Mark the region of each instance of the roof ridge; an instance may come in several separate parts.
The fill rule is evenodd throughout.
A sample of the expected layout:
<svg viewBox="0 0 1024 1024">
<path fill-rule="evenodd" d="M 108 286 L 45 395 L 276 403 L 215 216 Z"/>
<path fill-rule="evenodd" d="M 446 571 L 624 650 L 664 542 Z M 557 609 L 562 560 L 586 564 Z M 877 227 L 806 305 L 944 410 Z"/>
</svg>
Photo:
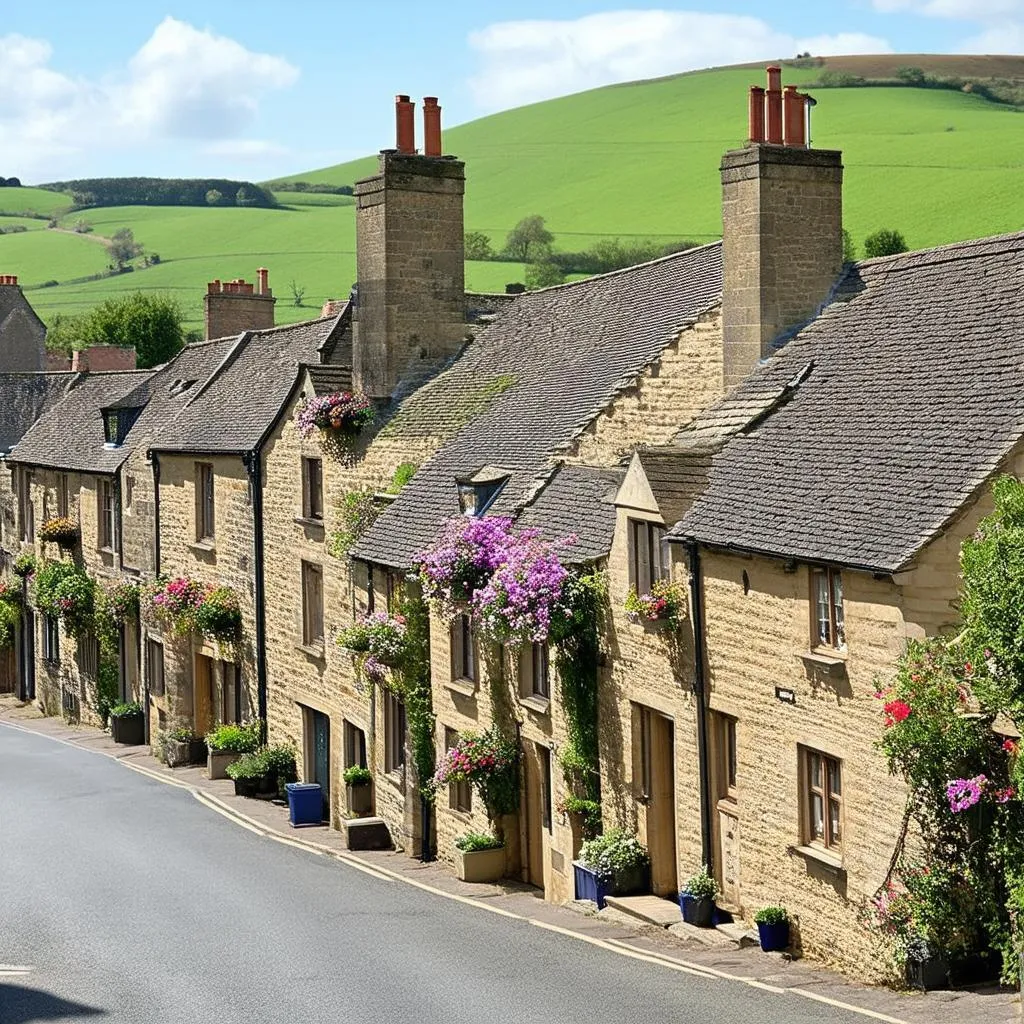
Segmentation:
<svg viewBox="0 0 1024 1024">
<path fill-rule="evenodd" d="M 592 275 L 573 281 L 532 290 L 518 295 L 538 295 L 563 290 L 622 275 L 655 265 L 675 260 L 680 260 L 707 249 L 721 246 L 723 242 L 719 239 L 683 250 L 614 270 Z"/>
<path fill-rule="evenodd" d="M 252 331 L 243 331 L 237 338 L 235 342 L 214 370 L 209 374 L 204 382 L 181 408 L 187 408 L 197 401 L 220 375 L 233 363 L 252 335 Z"/>
</svg>

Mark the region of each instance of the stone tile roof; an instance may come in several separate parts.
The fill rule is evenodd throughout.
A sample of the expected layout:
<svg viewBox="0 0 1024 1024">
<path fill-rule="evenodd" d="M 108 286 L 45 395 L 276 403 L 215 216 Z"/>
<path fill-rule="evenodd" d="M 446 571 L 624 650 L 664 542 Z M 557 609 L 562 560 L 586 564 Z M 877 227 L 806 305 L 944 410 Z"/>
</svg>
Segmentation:
<svg viewBox="0 0 1024 1024">
<path fill-rule="evenodd" d="M 674 527 L 673 535 L 706 543 L 889 572 L 904 568 L 978 490 L 1024 433 L 1024 233 L 968 242 L 860 263 L 849 268 L 829 306 L 731 395 L 676 439 L 683 447 L 715 433 L 724 448 L 714 457 L 708 487 Z"/>
<path fill-rule="evenodd" d="M 625 468 L 601 468 L 573 465 L 564 465 L 557 469 L 549 482 L 523 511 L 518 521 L 519 525 L 539 529 L 545 538 L 553 541 L 575 533 L 576 541 L 563 550 L 563 562 L 572 563 L 592 561 L 606 556 L 610 550 L 616 522 L 615 495 L 625 475 Z"/>
<path fill-rule="evenodd" d="M 0 373 L 0 456 L 5 455 L 22 439 L 36 421 L 63 396 L 72 385 L 77 375 L 69 372 L 41 373 Z"/>
<path fill-rule="evenodd" d="M 306 366 L 314 392 L 318 396 L 324 396 L 352 389 L 352 367 L 345 365 L 322 365 L 318 364 Z"/>
<path fill-rule="evenodd" d="M 171 451 L 244 454 L 257 448 L 276 420 L 295 383 L 301 363 L 318 363 L 318 350 L 328 342 L 336 328 L 340 329 L 344 313 L 331 317 L 255 332 L 247 332 L 234 341 L 219 365 L 191 395 L 179 414 L 154 436 L 151 447 L 157 451 Z"/>
<path fill-rule="evenodd" d="M 15 286 L 2 286 L 0 290 L 0 333 L 5 323 L 15 312 L 20 312 L 31 316 L 40 326 L 45 327 L 35 310 L 24 296 L 20 288 Z"/>
<path fill-rule="evenodd" d="M 415 553 L 432 543 L 446 519 L 460 512 L 455 478 L 470 476 L 485 465 L 501 467 L 509 472 L 509 481 L 489 509 L 489 514 L 515 514 L 532 498 L 550 472 L 553 459 L 648 365 L 657 359 L 678 332 L 721 301 L 721 246 L 717 243 L 609 274 L 522 295 L 460 352 L 449 368 L 404 400 L 381 433 L 388 436 L 442 438 L 442 444 L 353 550 L 356 557 L 397 567 L 409 566 Z"/>
<path fill-rule="evenodd" d="M 10 462 L 64 470 L 101 473 L 113 473 L 127 455 L 125 448 L 105 449 L 104 425 L 101 410 L 121 400 L 153 374 L 152 370 L 78 374 L 75 382 L 60 401 L 55 403 L 32 427 L 14 447 L 9 457 Z"/>
<path fill-rule="evenodd" d="M 658 504 L 658 508 L 667 524 L 672 525 L 678 520 L 707 485 L 714 448 L 706 445 L 697 445 L 682 458 L 678 449 L 664 447 L 640 449 L 637 454 L 652 492 Z"/>
</svg>

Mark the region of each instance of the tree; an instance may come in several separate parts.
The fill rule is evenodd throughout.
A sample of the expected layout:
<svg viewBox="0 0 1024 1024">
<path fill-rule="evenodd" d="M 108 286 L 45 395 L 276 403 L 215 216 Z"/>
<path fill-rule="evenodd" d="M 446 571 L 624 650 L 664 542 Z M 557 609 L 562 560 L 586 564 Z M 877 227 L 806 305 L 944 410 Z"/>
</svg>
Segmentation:
<svg viewBox="0 0 1024 1024">
<path fill-rule="evenodd" d="M 527 265 L 525 276 L 527 289 L 532 290 L 548 287 L 564 283 L 565 279 L 565 274 L 561 267 L 549 260 Z"/>
<path fill-rule="evenodd" d="M 133 292 L 115 299 L 109 299 L 86 313 L 74 316 L 57 316 L 48 328 L 46 343 L 48 348 L 70 354 L 73 350 L 103 344 L 136 349 L 138 368 L 148 368 L 166 362 L 183 347 L 182 312 L 176 300 L 171 297 L 151 293 Z"/>
<path fill-rule="evenodd" d="M 113 265 L 119 270 L 123 270 L 131 261 L 142 253 L 143 247 L 134 240 L 133 232 L 128 228 L 122 228 L 114 233 L 107 245 L 107 251 Z"/>
<path fill-rule="evenodd" d="M 890 229 L 882 229 L 866 237 L 864 245 L 865 256 L 869 258 L 892 255 L 908 251 L 908 247 L 904 238 L 900 232 Z"/>
<path fill-rule="evenodd" d="M 846 263 L 854 262 L 857 258 L 856 253 L 856 246 L 849 231 L 845 227 L 842 230 L 842 246 L 843 262 Z"/>
<path fill-rule="evenodd" d="M 489 236 L 481 231 L 465 232 L 464 238 L 465 260 L 473 260 L 484 261 L 493 259 L 494 255 Z"/>
<path fill-rule="evenodd" d="M 206 192 L 205 199 L 207 204 L 215 206 L 221 204 L 223 197 L 223 193 L 216 189 L 211 189 Z"/>
<path fill-rule="evenodd" d="M 290 283 L 290 289 L 292 294 L 294 306 L 299 307 L 303 306 L 303 301 L 306 290 L 305 286 L 298 285 L 293 278 Z"/>
<path fill-rule="evenodd" d="M 554 239 L 553 234 L 546 229 L 544 217 L 538 215 L 531 215 L 520 220 L 507 237 L 505 251 L 511 259 L 524 263 L 534 261 L 550 247 Z"/>
</svg>

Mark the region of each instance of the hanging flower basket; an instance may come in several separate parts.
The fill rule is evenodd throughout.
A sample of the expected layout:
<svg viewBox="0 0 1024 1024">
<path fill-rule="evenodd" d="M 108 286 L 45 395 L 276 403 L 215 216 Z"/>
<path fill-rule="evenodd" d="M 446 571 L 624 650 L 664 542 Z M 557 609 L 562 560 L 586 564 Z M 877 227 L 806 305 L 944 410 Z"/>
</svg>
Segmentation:
<svg viewBox="0 0 1024 1024">
<path fill-rule="evenodd" d="M 339 646 L 358 655 L 368 655 L 366 663 L 372 658 L 383 667 L 394 668 L 401 664 L 406 652 L 406 619 L 401 615 L 392 616 L 385 612 L 375 612 L 361 616 L 353 625 L 339 632 L 337 640 Z"/>
<path fill-rule="evenodd" d="M 55 543 L 62 548 L 71 548 L 78 542 L 80 535 L 79 525 L 67 516 L 47 518 L 39 527 L 38 534 L 42 541 Z"/>
<path fill-rule="evenodd" d="M 440 759 L 432 781 L 435 791 L 455 782 L 468 781 L 473 784 L 484 804 L 490 820 L 495 821 L 503 815 L 515 813 L 519 805 L 519 750 L 514 742 L 502 736 L 493 728 L 481 733 L 463 732 L 454 746 L 447 750 Z"/>
<path fill-rule="evenodd" d="M 188 577 L 179 577 L 169 580 L 159 580 L 147 589 L 145 600 L 149 611 L 159 620 L 165 623 L 177 637 L 197 632 L 217 641 L 229 643 L 236 640 L 242 624 L 241 608 L 236 594 L 230 587 L 205 585 Z"/>
<path fill-rule="evenodd" d="M 297 429 L 302 437 L 309 438 L 316 430 L 335 435 L 355 436 L 374 419 L 375 411 L 371 400 L 363 393 L 343 391 L 324 396 L 315 396 L 306 400 L 301 406 L 297 414 Z"/>
<path fill-rule="evenodd" d="M 37 568 L 37 558 L 32 554 L 27 552 L 20 555 L 15 559 L 12 569 L 13 573 L 20 578 L 25 579 L 33 575 Z"/>
<path fill-rule="evenodd" d="M 659 580 L 652 585 L 650 591 L 641 595 L 632 586 L 624 603 L 627 618 L 634 623 L 657 624 L 665 624 L 672 627 L 678 626 L 686 618 L 688 605 L 686 589 L 680 584 L 667 580 Z"/>
</svg>

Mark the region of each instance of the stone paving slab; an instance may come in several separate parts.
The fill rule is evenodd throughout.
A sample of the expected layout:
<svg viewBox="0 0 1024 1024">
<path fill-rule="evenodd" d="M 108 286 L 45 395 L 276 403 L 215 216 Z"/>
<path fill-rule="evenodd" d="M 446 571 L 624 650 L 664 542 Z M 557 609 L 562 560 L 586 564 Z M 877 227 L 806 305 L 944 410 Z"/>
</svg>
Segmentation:
<svg viewBox="0 0 1024 1024">
<path fill-rule="evenodd" d="M 347 851 L 342 834 L 326 826 L 297 829 L 289 827 L 287 807 L 278 800 L 257 800 L 235 796 L 232 780 L 208 780 L 201 765 L 170 769 L 150 755 L 149 748 L 115 745 L 107 733 L 89 727 L 69 725 L 59 719 L 43 717 L 37 708 L 0 695 L 0 720 L 113 758 L 156 777 L 188 787 L 222 812 L 262 831 L 320 853 L 355 862 L 445 894 L 472 900 L 613 948 L 617 944 L 654 958 L 723 975 L 740 984 L 746 979 L 781 989 L 796 989 L 866 1011 L 876 1018 L 915 1024 L 1012 1024 L 1020 1021 L 1020 1004 L 1016 992 L 998 988 L 920 993 L 907 993 L 853 982 L 819 964 L 761 952 L 759 948 L 738 949 L 729 939 L 726 947 L 709 948 L 689 935 L 628 918 L 614 922 L 587 909 L 580 900 L 561 906 L 545 902 L 539 890 L 516 882 L 483 885 L 460 882 L 441 862 L 425 864 L 398 851 Z"/>
</svg>

